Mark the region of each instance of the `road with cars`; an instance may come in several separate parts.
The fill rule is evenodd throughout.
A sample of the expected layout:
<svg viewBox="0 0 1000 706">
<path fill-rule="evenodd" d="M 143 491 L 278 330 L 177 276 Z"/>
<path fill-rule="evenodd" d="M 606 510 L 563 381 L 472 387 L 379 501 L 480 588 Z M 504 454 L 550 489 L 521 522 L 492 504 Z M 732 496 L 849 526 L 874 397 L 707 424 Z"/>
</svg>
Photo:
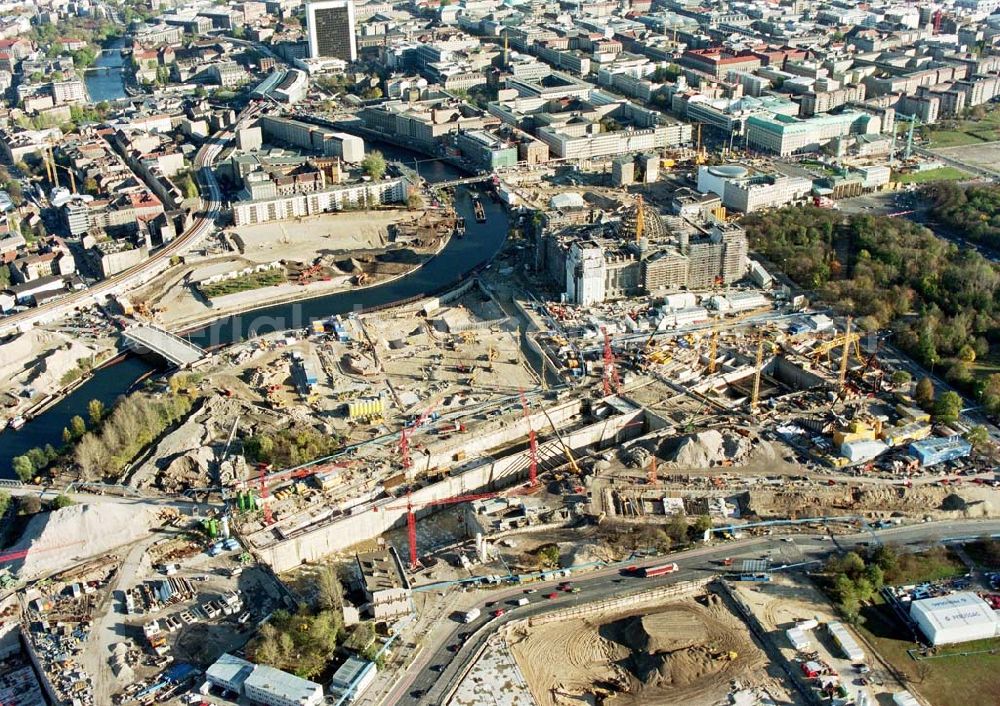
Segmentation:
<svg viewBox="0 0 1000 706">
<path fill-rule="evenodd" d="M 767 556 L 779 571 L 782 565 L 822 560 L 845 547 L 873 540 L 870 533 L 852 535 L 834 535 L 800 534 L 784 536 L 764 536 L 704 546 L 671 555 L 621 564 L 562 579 L 482 591 L 481 615 L 469 624 L 461 623 L 459 614 L 452 615 L 453 626 L 433 642 L 425 642 L 419 656 L 396 685 L 382 700 L 383 705 L 421 705 L 442 704 L 467 671 L 471 661 L 492 633 L 507 622 L 614 597 L 636 593 L 681 581 L 696 580 L 720 573 L 725 558 L 737 560 Z M 900 526 L 876 531 L 879 541 L 903 545 L 936 542 L 1000 533 L 1000 520 L 961 520 Z M 660 577 L 640 578 L 623 569 L 631 563 L 641 566 L 658 565 L 668 561 L 676 562 L 680 570 Z M 560 590 L 559 585 L 566 581 L 579 592 Z M 516 600 L 529 597 L 529 605 L 516 606 Z M 500 617 L 493 616 L 497 608 L 506 611 Z M 432 640 L 430 632 L 423 639 Z"/>
</svg>

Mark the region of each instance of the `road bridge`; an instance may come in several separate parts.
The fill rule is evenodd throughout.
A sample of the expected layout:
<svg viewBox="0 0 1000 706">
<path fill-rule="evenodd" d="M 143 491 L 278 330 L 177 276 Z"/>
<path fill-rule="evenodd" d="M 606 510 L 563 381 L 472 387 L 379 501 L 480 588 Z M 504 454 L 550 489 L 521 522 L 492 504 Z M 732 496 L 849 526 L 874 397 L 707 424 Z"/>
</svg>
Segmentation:
<svg viewBox="0 0 1000 706">
<path fill-rule="evenodd" d="M 128 327 L 122 333 L 127 348 L 137 352 L 153 352 L 175 365 L 179 367 L 190 365 L 204 357 L 205 351 L 198 346 L 185 339 L 152 325 L 146 324 L 141 324 Z"/>
<path fill-rule="evenodd" d="M 435 189 L 440 189 L 489 181 L 494 179 L 494 175 L 490 173 L 479 175 L 447 181 L 430 183 L 430 186 Z"/>
</svg>

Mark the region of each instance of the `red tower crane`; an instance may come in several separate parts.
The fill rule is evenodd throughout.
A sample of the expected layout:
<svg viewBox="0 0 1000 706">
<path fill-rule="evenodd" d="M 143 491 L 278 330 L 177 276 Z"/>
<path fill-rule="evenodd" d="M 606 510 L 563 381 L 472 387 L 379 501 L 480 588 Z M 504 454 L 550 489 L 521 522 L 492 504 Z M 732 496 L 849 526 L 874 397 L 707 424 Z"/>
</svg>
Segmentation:
<svg viewBox="0 0 1000 706">
<path fill-rule="evenodd" d="M 619 376 L 611 343 L 611 338 L 605 326 L 601 328 L 604 337 L 603 361 L 604 365 L 603 374 L 603 391 L 605 396 L 611 395 L 613 390 L 617 393 L 621 393 L 621 381 Z"/>
<path fill-rule="evenodd" d="M 36 553 L 53 551 L 82 544 L 84 540 L 79 540 L 74 542 L 49 547 L 35 548 L 31 548 L 20 550 L 16 550 L 0 553 L 0 564 L 17 561 L 25 558 L 30 553 Z"/>
<path fill-rule="evenodd" d="M 933 34 L 937 36 L 940 32 L 941 25 L 944 15 L 943 11 L 939 9 L 932 15 L 933 29 Z"/>
<path fill-rule="evenodd" d="M 529 427 L 529 456 L 530 460 L 529 471 L 529 487 L 534 488 L 537 484 L 537 471 L 538 467 L 537 454 L 537 440 L 535 431 L 531 425 L 530 421 L 526 396 L 522 390 L 520 393 L 520 398 L 522 406 L 524 418 L 528 421 Z"/>
<path fill-rule="evenodd" d="M 412 466 L 412 462 L 409 451 L 409 437 L 414 431 L 424 424 L 439 402 L 437 401 L 427 407 L 413 424 L 404 426 L 400 434 L 399 447 L 400 458 L 401 464 L 404 469 L 408 469 Z"/>
<path fill-rule="evenodd" d="M 456 504 L 495 497 L 497 492 L 457 496 L 414 504 L 410 493 L 407 494 L 407 501 L 405 505 L 391 505 L 372 508 L 374 512 L 403 509 L 407 510 L 407 529 L 409 548 L 410 570 L 414 570 L 418 567 L 416 527 L 415 509 Z"/>
<path fill-rule="evenodd" d="M 247 483 L 258 483 L 260 496 L 264 514 L 264 521 L 266 525 L 272 525 L 274 520 L 270 505 L 267 501 L 269 497 L 269 485 L 286 480 L 297 479 L 310 476 L 336 468 L 348 467 L 353 462 L 334 462 L 305 467 L 298 467 L 270 474 L 262 473 L 255 477 L 248 479 Z"/>
</svg>

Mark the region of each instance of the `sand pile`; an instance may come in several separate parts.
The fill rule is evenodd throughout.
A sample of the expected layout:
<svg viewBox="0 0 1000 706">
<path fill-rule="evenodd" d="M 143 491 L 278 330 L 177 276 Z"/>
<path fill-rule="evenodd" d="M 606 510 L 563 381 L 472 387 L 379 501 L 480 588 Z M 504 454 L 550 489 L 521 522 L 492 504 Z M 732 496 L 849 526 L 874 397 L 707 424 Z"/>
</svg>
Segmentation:
<svg viewBox="0 0 1000 706">
<path fill-rule="evenodd" d="M 31 331 L 0 346 L 0 381 L 34 388 L 36 395 L 47 395 L 59 389 L 63 375 L 77 367 L 78 361 L 91 358 L 98 350 L 60 333 Z"/>
<path fill-rule="evenodd" d="M 721 432 L 713 429 L 674 439 L 666 445 L 674 449 L 663 454 L 668 463 L 685 468 L 705 468 L 724 464 L 729 465 L 743 465 L 757 450 L 758 446 L 752 439 L 730 431 Z"/>
<path fill-rule="evenodd" d="M 29 382 L 39 393 L 46 394 L 61 387 L 61 382 L 66 373 L 77 367 L 80 360 L 90 359 L 96 352 L 93 348 L 76 341 L 71 341 L 68 345 L 56 349 L 39 361 L 33 371 Z"/>
<path fill-rule="evenodd" d="M 126 503 L 92 503 L 75 505 L 48 513 L 41 513 L 30 520 L 20 540 L 11 551 L 28 550 L 27 556 L 12 567 L 21 579 L 30 580 L 92 558 L 107 554 L 113 549 L 133 542 L 145 536 L 157 518 L 157 509 Z"/>
<path fill-rule="evenodd" d="M 570 567 L 591 564 L 600 561 L 610 561 L 614 559 L 613 553 L 608 547 L 592 542 L 582 543 L 564 543 L 560 545 L 561 553 L 559 562 L 561 567 Z"/>
</svg>

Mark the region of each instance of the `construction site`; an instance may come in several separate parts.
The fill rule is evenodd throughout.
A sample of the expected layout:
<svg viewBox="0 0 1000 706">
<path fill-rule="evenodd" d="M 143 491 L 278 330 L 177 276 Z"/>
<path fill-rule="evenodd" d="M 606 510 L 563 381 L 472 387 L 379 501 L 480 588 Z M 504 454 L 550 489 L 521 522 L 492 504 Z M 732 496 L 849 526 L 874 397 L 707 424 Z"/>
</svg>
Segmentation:
<svg viewBox="0 0 1000 706">
<path fill-rule="evenodd" d="M 307 330 L 268 335 L 235 345 L 213 356 L 198 372 L 201 405 L 180 428 L 163 438 L 150 459 L 130 470 L 129 484 L 195 494 L 218 487 L 234 506 L 233 527 L 254 554 L 278 572 L 389 541 L 412 568 L 431 565 L 440 549 L 483 563 L 482 575 L 518 558 L 496 542 L 513 532 L 543 538 L 545 530 L 598 523 L 668 524 L 678 515 L 731 527 L 730 535 L 759 532 L 755 523 L 833 513 L 879 523 L 906 517 L 987 517 L 996 515 L 985 488 L 996 482 L 962 437 L 963 424 L 937 425 L 912 401 L 913 381 L 901 360 L 885 355 L 878 336 L 863 336 L 849 319 L 835 319 L 781 288 L 754 262 L 748 277 L 733 285 L 573 305 L 534 298 L 538 276 L 515 266 L 528 255 L 517 242 L 500 256 L 497 269 L 445 295 L 416 302 L 400 309 L 315 320 Z M 674 222 L 659 220 L 640 199 L 631 210 L 618 208 L 617 232 L 627 241 L 655 226 L 668 238 Z M 289 438 L 302 432 L 326 438 L 308 458 L 262 453 L 259 440 Z"/>
<path fill-rule="evenodd" d="M 738 684 L 738 690 L 759 690 L 769 695 L 773 703 L 802 703 L 781 674 L 768 668 L 768 659 L 719 593 L 692 585 L 689 590 L 663 600 L 635 600 L 631 606 L 558 616 L 557 620 L 535 619 L 511 626 L 506 632 L 507 643 L 538 706 L 556 706 L 584 702 L 619 704 L 699 704 L 722 703 Z"/>
</svg>

